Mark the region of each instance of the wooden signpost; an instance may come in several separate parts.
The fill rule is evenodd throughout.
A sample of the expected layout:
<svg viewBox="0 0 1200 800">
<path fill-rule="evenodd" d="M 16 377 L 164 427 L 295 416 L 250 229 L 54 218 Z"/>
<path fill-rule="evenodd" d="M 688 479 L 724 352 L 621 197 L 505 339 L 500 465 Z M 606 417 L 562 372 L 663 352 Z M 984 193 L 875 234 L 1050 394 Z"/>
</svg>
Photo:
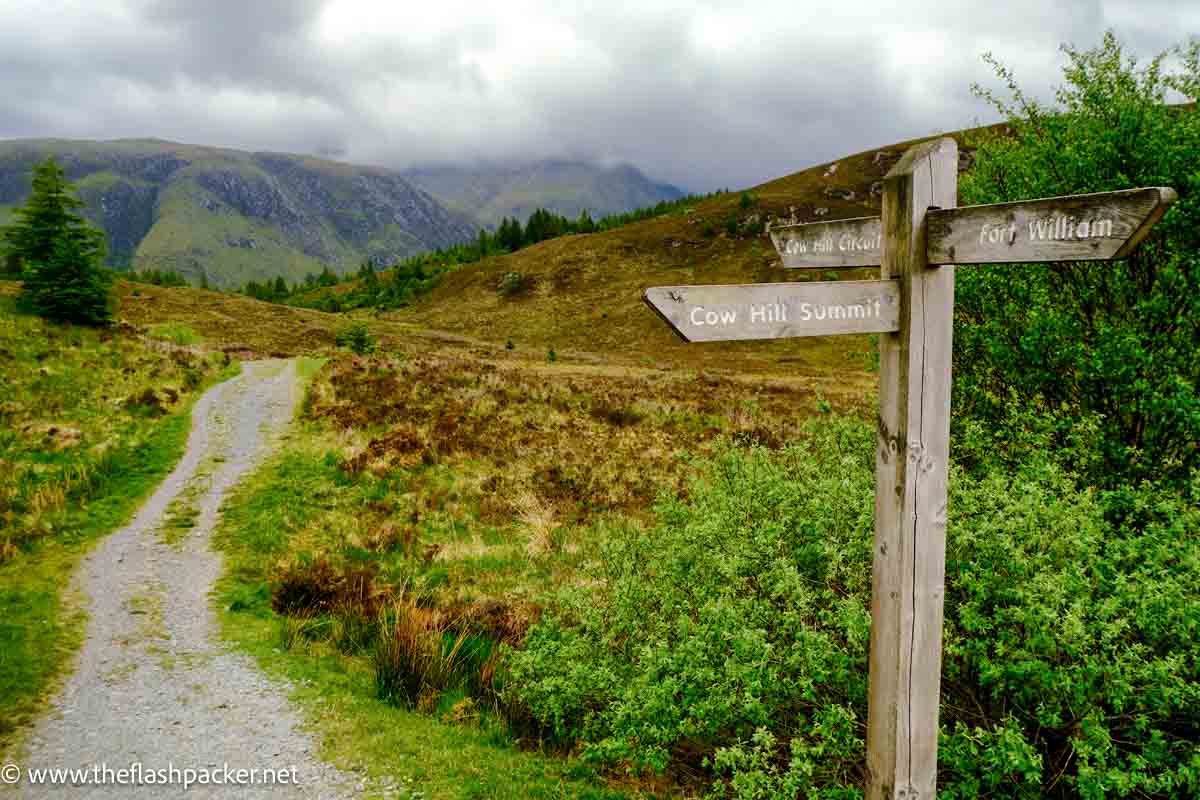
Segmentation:
<svg viewBox="0 0 1200 800">
<path fill-rule="evenodd" d="M 898 281 L 839 281 L 807 284 L 797 283 L 657 287 L 646 290 L 645 295 L 650 304 L 681 337 L 690 342 L 749 340 L 854 333 L 893 332 L 899 330 L 900 295 Z"/>
<path fill-rule="evenodd" d="M 880 267 L 880 280 L 649 288 L 644 299 L 686 342 L 721 341 L 880 332 L 880 370 L 867 745 L 867 800 L 925 800 L 935 795 L 947 510 L 954 264 L 1101 260 L 1125 257 L 1145 236 L 1177 196 L 1170 188 L 1153 188 L 957 208 L 957 144 L 946 137 L 911 148 L 883 180 L 882 216 L 772 228 L 770 235 L 787 268 Z"/>
<path fill-rule="evenodd" d="M 778 227 L 768 231 L 785 267 L 792 268 L 819 268 L 879 266 L 881 257 L 882 226 L 880 217 L 865 217 L 838 221 Z"/>
</svg>

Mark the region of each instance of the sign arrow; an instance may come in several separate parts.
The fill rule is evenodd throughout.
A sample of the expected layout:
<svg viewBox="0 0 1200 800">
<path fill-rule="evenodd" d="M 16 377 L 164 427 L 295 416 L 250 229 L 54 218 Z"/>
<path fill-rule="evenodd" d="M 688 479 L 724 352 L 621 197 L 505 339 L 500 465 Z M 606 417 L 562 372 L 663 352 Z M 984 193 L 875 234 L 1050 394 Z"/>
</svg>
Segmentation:
<svg viewBox="0 0 1200 800">
<path fill-rule="evenodd" d="M 899 329 L 900 294 L 897 280 L 854 281 L 653 287 L 645 290 L 644 299 L 685 342 L 734 341 L 860 333 L 892 332 Z"/>
<path fill-rule="evenodd" d="M 932 264 L 961 264 L 1105 260 L 1124 258 L 1146 236 L 1177 196 L 1171 188 L 1152 187 L 1119 191 L 929 211 L 927 218 L 927 263 Z"/>
<path fill-rule="evenodd" d="M 882 226 L 880 216 L 826 222 L 810 223 L 771 227 L 769 234 L 786 268 L 842 268 L 880 265 Z"/>
<path fill-rule="evenodd" d="M 947 209 L 930 209 L 927 218 L 927 263 L 931 265 L 1110 260 L 1125 257 L 1139 244 L 1177 198 L 1175 191 L 1164 186 Z M 770 236 L 786 268 L 830 269 L 881 265 L 881 219 L 875 216 L 838 221 L 789 225 L 770 229 Z"/>
</svg>

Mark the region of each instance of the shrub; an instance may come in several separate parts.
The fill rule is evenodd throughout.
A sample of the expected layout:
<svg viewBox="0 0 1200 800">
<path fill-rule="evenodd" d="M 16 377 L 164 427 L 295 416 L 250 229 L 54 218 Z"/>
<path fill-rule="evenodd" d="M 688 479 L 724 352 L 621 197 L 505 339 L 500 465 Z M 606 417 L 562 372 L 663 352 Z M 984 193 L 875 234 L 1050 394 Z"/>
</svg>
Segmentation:
<svg viewBox="0 0 1200 800">
<path fill-rule="evenodd" d="M 766 726 L 794 724 L 815 705 L 804 700 L 805 693 L 857 707 L 865 703 L 871 518 L 873 477 L 864 467 L 874 443 L 865 427 L 844 423 L 827 427 L 813 444 L 816 458 L 795 447 L 778 463 L 756 448 L 746 456 L 730 448 L 705 467 L 707 477 L 690 485 L 688 502 L 664 497 L 656 507 L 661 523 L 650 531 L 627 527 L 610 531 L 592 589 L 567 594 L 563 612 L 532 628 L 524 649 L 513 654 L 512 681 L 536 718 L 561 739 L 584 738 L 590 756 L 662 770 L 682 751 L 711 755 Z"/>
<path fill-rule="evenodd" d="M 527 287 L 527 279 L 523 273 L 514 271 L 503 273 L 497 285 L 497 290 L 500 295 L 507 297 L 515 296 L 523 292 Z"/>
<path fill-rule="evenodd" d="M 366 323 L 357 323 L 340 330 L 335 337 L 335 344 L 339 347 L 345 347 L 359 355 L 366 355 L 375 351 L 377 344 L 375 337 L 371 335 Z"/>
<path fill-rule="evenodd" d="M 1045 107 L 1023 93 L 1006 67 L 987 57 L 1012 94 L 1007 101 L 977 87 L 975 91 L 1007 117 L 1010 133 L 981 136 L 973 166 L 960 183 L 962 202 L 974 204 L 1149 186 L 1174 186 L 1180 198 L 1130 258 L 1102 264 L 1066 263 L 976 266 L 958 273 L 954 343 L 955 396 L 958 416 L 996 426 L 1009 410 L 1009 396 L 1038 397 L 1051 406 L 1098 418 L 1102 459 L 1087 477 L 1110 484 L 1163 476 L 1182 482 L 1200 465 L 1200 360 L 1194 356 L 1200 335 L 1200 176 L 1195 165 L 1200 147 L 1200 116 L 1195 107 L 1164 106 L 1169 90 L 1194 99 L 1200 94 L 1200 41 L 1180 53 L 1180 66 L 1170 72 L 1162 54 L 1143 67 L 1127 57 L 1111 32 L 1099 47 L 1082 52 L 1066 46 L 1065 85 L 1056 93 L 1056 105 Z"/>
<path fill-rule="evenodd" d="M 658 525 L 612 529 L 588 587 L 569 589 L 511 658 L 510 687 L 536 721 L 563 741 L 579 740 L 590 758 L 658 770 L 683 762 L 719 778 L 713 793 L 741 798 L 860 797 L 864 752 L 875 435 L 868 426 L 835 418 L 805 424 L 800 443 L 780 453 L 726 449 L 705 463 L 683 499 L 664 496 L 657 505 Z M 1195 796 L 1200 786 L 1200 479 L 1181 495 L 1144 487 L 1103 494 L 1077 488 L 1075 478 L 1043 457 L 1015 468 L 995 464 L 969 478 L 956 466 L 952 473 L 946 566 L 946 610 L 941 722 L 940 794 L 947 797 L 1105 797 L 1116 791 L 1151 797 Z"/>
<path fill-rule="evenodd" d="M 354 611 L 369 616 L 374 615 L 379 598 L 375 591 L 375 565 L 372 561 L 359 566 L 345 565 L 339 569 L 325 556 L 312 557 L 305 555 L 295 561 L 279 566 L 272 575 L 269 582 L 273 609 L 279 614 L 299 616 L 334 613 L 347 613 Z"/>
</svg>

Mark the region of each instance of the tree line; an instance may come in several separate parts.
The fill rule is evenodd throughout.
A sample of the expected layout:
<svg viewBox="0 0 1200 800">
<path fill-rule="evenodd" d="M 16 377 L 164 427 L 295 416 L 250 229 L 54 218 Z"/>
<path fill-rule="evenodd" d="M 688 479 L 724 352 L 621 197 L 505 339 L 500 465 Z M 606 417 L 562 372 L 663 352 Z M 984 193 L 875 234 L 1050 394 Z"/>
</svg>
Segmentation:
<svg viewBox="0 0 1200 800">
<path fill-rule="evenodd" d="M 608 215 L 596 221 L 586 209 L 577 218 L 569 218 L 540 207 L 531 213 L 523 225 L 519 219 L 504 217 L 494 231 L 481 229 L 476 239 L 410 257 L 386 268 L 383 277 L 372 262 L 364 261 L 358 270 L 339 277 L 327 267 L 320 273 L 307 275 L 304 280 L 290 285 L 281 277 L 265 282 L 249 281 L 237 291 L 259 300 L 337 312 L 363 307 L 392 309 L 408 305 L 416 297 L 433 289 L 446 271 L 493 256 L 509 254 L 541 242 L 567 235 L 601 232 L 680 211 L 727 190 L 709 194 L 693 194 L 623 213 Z M 347 283 L 347 288 L 341 291 L 319 291 L 335 287 Z"/>
</svg>

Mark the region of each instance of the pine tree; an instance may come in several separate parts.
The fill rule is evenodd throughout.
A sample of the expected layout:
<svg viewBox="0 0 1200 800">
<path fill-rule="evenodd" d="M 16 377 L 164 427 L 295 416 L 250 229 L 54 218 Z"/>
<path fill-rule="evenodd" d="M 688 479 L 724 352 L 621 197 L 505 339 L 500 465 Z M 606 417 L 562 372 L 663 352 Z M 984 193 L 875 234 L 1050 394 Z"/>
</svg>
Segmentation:
<svg viewBox="0 0 1200 800">
<path fill-rule="evenodd" d="M 51 157 L 34 169 L 31 195 L 26 204 L 15 212 L 16 222 L 3 231 L 3 242 L 7 260 L 17 264 L 25 280 L 21 302 L 35 312 L 54 319 L 97 325 L 105 324 L 111 320 L 112 313 L 109 294 L 111 279 L 101 264 L 104 250 L 103 234 L 74 211 L 84 204 L 72 195 L 73 188 L 62 170 Z"/>
<path fill-rule="evenodd" d="M 77 237 L 65 236 L 54 243 L 52 253 L 42 262 L 27 270 L 22 296 L 24 304 L 39 315 L 55 320 L 98 326 L 109 324 L 112 317 L 110 297 L 111 279 L 108 272 L 99 267 L 94 253 L 87 250 L 85 244 Z"/>
</svg>

